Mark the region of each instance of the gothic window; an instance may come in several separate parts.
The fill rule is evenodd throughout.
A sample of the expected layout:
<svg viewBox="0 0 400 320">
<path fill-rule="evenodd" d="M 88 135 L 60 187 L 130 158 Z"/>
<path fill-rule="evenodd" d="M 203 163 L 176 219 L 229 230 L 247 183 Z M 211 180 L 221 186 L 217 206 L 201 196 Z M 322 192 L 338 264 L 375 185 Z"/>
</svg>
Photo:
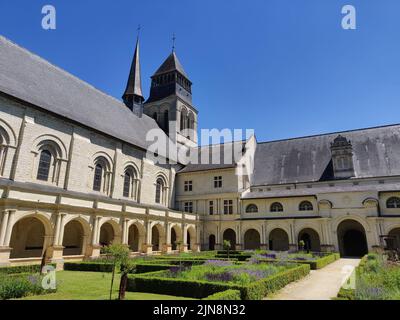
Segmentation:
<svg viewBox="0 0 400 320">
<path fill-rule="evenodd" d="M 304 201 L 300 203 L 299 207 L 299 211 L 311 211 L 313 210 L 313 206 L 311 202 L 307 201 Z"/>
<path fill-rule="evenodd" d="M 49 175 L 52 159 L 52 154 L 47 149 L 41 151 L 40 156 L 38 170 L 37 175 L 37 179 L 40 180 L 44 181 L 48 181 Z"/>
<path fill-rule="evenodd" d="M 276 202 L 272 204 L 270 208 L 270 211 L 273 212 L 283 212 L 283 207 L 281 203 L 277 202 Z"/>
<path fill-rule="evenodd" d="M 256 213 L 258 212 L 258 208 L 255 204 L 251 204 L 247 206 L 246 209 L 246 213 Z"/>
<path fill-rule="evenodd" d="M 388 199 L 386 203 L 387 208 L 400 208 L 400 198 L 396 197 L 392 197 Z"/>
</svg>

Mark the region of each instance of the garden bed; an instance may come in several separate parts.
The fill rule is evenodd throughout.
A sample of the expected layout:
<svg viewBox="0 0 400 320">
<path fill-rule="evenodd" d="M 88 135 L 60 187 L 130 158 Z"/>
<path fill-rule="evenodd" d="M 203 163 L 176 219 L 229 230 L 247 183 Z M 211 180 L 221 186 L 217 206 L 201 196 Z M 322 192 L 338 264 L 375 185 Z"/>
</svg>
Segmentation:
<svg viewBox="0 0 400 320">
<path fill-rule="evenodd" d="M 240 291 L 240 297 L 244 300 L 258 300 L 264 298 L 265 296 L 278 290 L 290 283 L 303 277 L 308 274 L 310 269 L 309 265 L 281 264 L 282 265 L 270 264 L 253 264 L 249 263 L 241 264 L 234 264 L 230 262 L 213 261 L 209 262 L 202 266 L 197 266 L 187 269 L 180 269 L 177 265 L 166 271 L 159 271 L 142 274 L 135 274 L 129 275 L 128 284 L 128 291 L 134 291 L 175 295 L 202 299 L 214 294 L 229 290 L 236 290 Z"/>
<path fill-rule="evenodd" d="M 332 263 L 340 258 L 340 255 L 337 253 L 326 254 L 304 253 L 280 254 L 272 253 L 267 253 L 263 254 L 257 254 L 251 258 L 257 259 L 264 262 L 284 262 L 300 264 L 306 264 L 310 265 L 311 270 L 315 270 L 320 269 L 331 263 Z"/>
</svg>

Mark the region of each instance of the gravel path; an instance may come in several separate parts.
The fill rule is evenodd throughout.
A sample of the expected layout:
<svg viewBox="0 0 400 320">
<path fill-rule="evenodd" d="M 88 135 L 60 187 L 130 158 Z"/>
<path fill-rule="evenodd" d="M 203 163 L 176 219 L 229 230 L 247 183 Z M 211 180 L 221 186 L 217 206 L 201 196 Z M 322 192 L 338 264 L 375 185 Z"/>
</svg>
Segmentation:
<svg viewBox="0 0 400 320">
<path fill-rule="evenodd" d="M 334 297 L 336 297 L 344 281 L 348 279 L 354 269 L 359 263 L 361 259 L 348 259 L 343 258 L 338 260 L 319 270 L 311 270 L 310 274 L 304 278 L 288 285 L 273 295 L 264 299 L 266 300 L 329 300 Z"/>
</svg>

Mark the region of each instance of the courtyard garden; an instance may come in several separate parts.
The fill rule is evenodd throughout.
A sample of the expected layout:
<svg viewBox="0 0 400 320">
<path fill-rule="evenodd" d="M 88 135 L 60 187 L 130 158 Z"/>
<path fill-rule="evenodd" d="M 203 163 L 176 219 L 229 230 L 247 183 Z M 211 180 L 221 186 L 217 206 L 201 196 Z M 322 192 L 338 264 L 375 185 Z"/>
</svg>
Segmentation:
<svg viewBox="0 0 400 320">
<path fill-rule="evenodd" d="M 355 270 L 354 274 L 341 289 L 338 295 L 338 299 L 343 300 L 400 300 L 400 261 L 397 259 L 391 259 L 391 257 L 385 254 L 372 254 L 372 253 L 365 256 L 361 261 L 359 265 Z"/>
<path fill-rule="evenodd" d="M 122 245 L 111 245 L 99 259 L 77 262 L 64 262 L 63 271 L 55 271 L 55 287 L 45 290 L 41 285 L 46 274 L 40 273 L 40 266 L 31 266 L 0 268 L 0 299 L 65 300 L 119 299 L 132 300 L 208 299 L 217 300 L 259 300 L 279 290 L 288 284 L 304 277 L 313 269 L 319 269 L 339 258 L 338 254 L 303 252 L 278 252 L 262 250 L 247 250 L 243 251 L 225 250 L 194 253 L 181 253 L 165 255 L 129 257 L 129 251 Z"/>
</svg>

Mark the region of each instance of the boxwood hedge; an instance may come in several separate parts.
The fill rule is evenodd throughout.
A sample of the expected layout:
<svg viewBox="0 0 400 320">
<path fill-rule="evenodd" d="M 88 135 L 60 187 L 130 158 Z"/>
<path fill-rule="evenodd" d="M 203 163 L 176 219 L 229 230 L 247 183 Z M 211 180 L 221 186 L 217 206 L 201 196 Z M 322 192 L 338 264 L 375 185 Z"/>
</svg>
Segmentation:
<svg viewBox="0 0 400 320">
<path fill-rule="evenodd" d="M 241 294 L 239 290 L 236 290 L 230 289 L 228 290 L 227 290 L 213 294 L 203 299 L 204 300 L 241 300 Z"/>
<path fill-rule="evenodd" d="M 80 263 L 74 262 L 68 262 L 64 263 L 64 270 L 73 271 L 80 271 L 101 272 L 112 272 L 113 264 L 109 263 L 105 263 L 87 262 L 78 262 Z"/>
<path fill-rule="evenodd" d="M 307 264 L 310 266 L 311 270 L 315 270 L 320 269 L 333 262 L 339 259 L 340 257 L 339 253 L 333 253 L 322 257 L 315 260 L 285 260 L 285 262 L 295 263 L 298 264 Z M 270 259 L 260 259 L 261 261 L 268 262 L 277 262 L 280 260 Z"/>
<path fill-rule="evenodd" d="M 40 265 L 38 264 L 36 265 L 26 265 L 16 266 L 4 267 L 0 267 L 0 275 L 3 274 L 9 274 L 7 275 L 14 274 L 18 274 L 27 273 L 25 274 L 39 273 L 40 271 Z M 49 264 L 55 268 L 57 266 L 54 264 Z"/>
<path fill-rule="evenodd" d="M 282 288 L 291 282 L 300 279 L 309 273 L 311 267 L 307 264 L 295 266 L 287 270 L 283 271 L 261 280 L 255 282 L 246 286 L 205 281 L 197 281 L 173 278 L 167 278 L 163 277 L 163 271 L 152 272 L 144 274 L 137 274 L 129 275 L 128 282 L 127 291 L 133 291 L 153 293 L 164 294 L 202 299 L 219 292 L 225 291 L 231 289 L 240 291 L 241 299 L 246 300 L 259 300 L 267 295 L 276 291 Z"/>
</svg>

